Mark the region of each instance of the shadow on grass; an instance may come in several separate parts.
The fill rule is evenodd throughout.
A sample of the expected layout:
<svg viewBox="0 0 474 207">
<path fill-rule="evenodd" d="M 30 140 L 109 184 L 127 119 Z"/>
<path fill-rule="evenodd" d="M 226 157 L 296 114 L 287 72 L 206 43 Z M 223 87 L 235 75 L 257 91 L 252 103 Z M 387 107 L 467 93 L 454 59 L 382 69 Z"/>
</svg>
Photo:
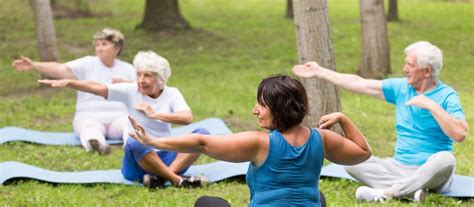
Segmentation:
<svg viewBox="0 0 474 207">
<path fill-rule="evenodd" d="M 45 181 L 27 177 L 14 177 L 16 178 L 11 178 L 5 181 L 2 185 L 10 185 L 14 186 L 19 185 L 30 182 L 33 182 L 45 184 L 55 187 L 62 185 L 78 185 L 88 187 L 95 187 L 101 185 L 123 185 L 125 184 L 113 183 L 99 183 L 101 182 L 95 183 L 58 183 Z M 244 175 L 238 175 L 240 176 L 236 176 L 225 179 L 221 181 L 215 182 L 211 184 L 233 183 L 246 184 L 245 177 Z M 165 186 L 162 188 L 150 189 L 150 191 L 154 191 L 170 187 L 171 186 Z M 129 185 L 132 186 L 139 186 L 138 182 L 137 185 Z"/>
<path fill-rule="evenodd" d="M 125 184 L 113 183 L 57 183 L 40 180 L 35 179 L 26 177 L 16 177 L 7 180 L 1 185 L 9 185 L 13 186 L 25 184 L 29 182 L 34 182 L 48 185 L 49 186 L 56 187 L 66 185 L 64 186 L 71 185 L 78 185 L 91 188 L 93 187 L 107 185 L 123 185 Z M 132 186 L 134 185 L 129 185 Z"/>
</svg>

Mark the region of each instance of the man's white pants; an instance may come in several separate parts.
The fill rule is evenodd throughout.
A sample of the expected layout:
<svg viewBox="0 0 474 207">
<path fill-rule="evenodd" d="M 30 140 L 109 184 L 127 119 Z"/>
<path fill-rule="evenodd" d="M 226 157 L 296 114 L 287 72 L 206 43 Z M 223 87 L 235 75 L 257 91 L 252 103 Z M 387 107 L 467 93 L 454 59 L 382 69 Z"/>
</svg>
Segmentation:
<svg viewBox="0 0 474 207">
<path fill-rule="evenodd" d="M 424 164 L 420 166 L 410 166 L 401 164 L 392 158 L 381 159 L 377 157 L 373 156 L 365 162 L 352 166 L 346 166 L 345 169 L 350 175 L 365 185 L 373 188 L 384 189 L 390 189 L 393 194 L 396 198 L 411 196 L 419 189 L 429 189 L 432 191 L 440 193 L 448 190 L 452 182 L 456 166 L 456 161 L 453 155 L 450 152 L 442 151 L 431 155 Z"/>
</svg>

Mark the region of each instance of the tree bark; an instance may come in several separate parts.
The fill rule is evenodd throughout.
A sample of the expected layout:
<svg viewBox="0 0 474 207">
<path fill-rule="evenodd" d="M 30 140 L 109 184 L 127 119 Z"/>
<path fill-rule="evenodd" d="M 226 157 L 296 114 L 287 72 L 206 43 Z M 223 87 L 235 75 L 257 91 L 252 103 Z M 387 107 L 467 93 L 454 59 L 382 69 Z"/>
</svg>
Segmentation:
<svg viewBox="0 0 474 207">
<path fill-rule="evenodd" d="M 368 78 L 381 79 L 390 73 L 390 67 L 389 46 L 387 34 L 387 25 L 384 13 L 384 0 L 360 0 L 360 11 L 362 30 L 362 53 L 361 62 L 358 69 L 358 74 L 363 77 Z"/>
<path fill-rule="evenodd" d="M 389 0 L 389 4 L 387 20 L 390 21 L 399 21 L 398 12 L 398 5 L 397 0 Z"/>
<path fill-rule="evenodd" d="M 294 0 L 287 0 L 286 15 L 286 17 L 292 19 L 294 18 L 293 5 L 292 1 Z"/>
<path fill-rule="evenodd" d="M 30 0 L 33 9 L 35 20 L 36 29 L 40 59 L 42 61 L 58 61 L 58 52 L 54 24 L 52 16 L 52 13 L 49 0 Z"/>
<path fill-rule="evenodd" d="M 310 61 L 317 61 L 321 66 L 335 70 L 336 66 L 332 47 L 330 23 L 327 4 L 327 0 L 299 0 L 293 2 L 294 16 L 294 20 L 296 28 L 297 44 L 299 56 L 299 62 L 304 63 Z M 302 81 L 307 91 L 310 109 L 308 115 L 305 119 L 305 124 L 312 127 L 315 127 L 321 116 L 333 112 L 340 111 L 341 109 L 337 88 L 328 82 L 320 79 L 313 78 L 311 79 L 305 79 Z M 337 132 L 341 133 L 340 128 L 335 128 Z"/>
<path fill-rule="evenodd" d="M 59 58 L 58 53 L 57 44 L 52 13 L 50 4 L 49 0 L 29 0 L 32 7 L 35 19 L 36 30 L 37 36 L 37 40 L 39 51 L 40 57 L 40 61 L 58 61 Z M 49 78 L 43 75 L 42 74 L 42 79 Z"/>
<path fill-rule="evenodd" d="M 142 21 L 139 26 L 141 28 L 147 30 L 155 31 L 168 30 L 189 29 L 191 28 L 188 22 L 181 16 L 179 8 L 178 0 L 146 0 L 145 13 Z"/>
</svg>

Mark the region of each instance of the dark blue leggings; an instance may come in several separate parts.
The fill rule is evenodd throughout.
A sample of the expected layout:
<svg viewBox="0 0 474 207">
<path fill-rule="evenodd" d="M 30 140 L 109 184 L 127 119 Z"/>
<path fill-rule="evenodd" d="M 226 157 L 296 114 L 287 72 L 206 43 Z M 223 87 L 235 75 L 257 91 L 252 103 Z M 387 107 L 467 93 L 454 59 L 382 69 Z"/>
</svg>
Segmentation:
<svg viewBox="0 0 474 207">
<path fill-rule="evenodd" d="M 151 174 L 145 170 L 138 164 L 148 152 L 154 151 L 154 148 L 141 144 L 133 138 L 129 137 L 126 144 L 124 148 L 124 156 L 121 170 L 124 177 L 128 180 L 142 182 L 144 174 Z M 175 160 L 178 153 L 170 151 L 156 151 L 159 158 L 168 166 Z M 206 134 L 210 134 L 208 130 L 204 128 L 197 128 L 191 133 Z M 189 167 L 179 172 L 178 174 L 184 174 Z"/>
</svg>

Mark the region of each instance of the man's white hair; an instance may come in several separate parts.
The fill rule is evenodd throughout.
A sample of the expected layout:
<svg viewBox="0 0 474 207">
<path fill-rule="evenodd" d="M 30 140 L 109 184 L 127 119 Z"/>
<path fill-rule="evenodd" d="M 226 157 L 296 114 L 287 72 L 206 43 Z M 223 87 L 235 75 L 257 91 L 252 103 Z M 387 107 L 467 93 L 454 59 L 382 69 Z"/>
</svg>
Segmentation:
<svg viewBox="0 0 474 207">
<path fill-rule="evenodd" d="M 431 77 L 435 79 L 433 80 L 437 80 L 443 65 L 443 55 L 441 50 L 436 46 L 426 41 L 420 41 L 413 43 L 406 47 L 404 51 L 405 55 L 413 53 L 416 57 L 417 64 L 420 69 L 426 68 L 431 65 L 432 71 Z"/>
<path fill-rule="evenodd" d="M 135 56 L 133 62 L 134 67 L 138 71 L 143 71 L 152 72 L 156 74 L 164 83 L 166 86 L 167 81 L 171 75 L 171 70 L 169 62 L 164 58 L 152 51 L 139 51 Z"/>
</svg>

